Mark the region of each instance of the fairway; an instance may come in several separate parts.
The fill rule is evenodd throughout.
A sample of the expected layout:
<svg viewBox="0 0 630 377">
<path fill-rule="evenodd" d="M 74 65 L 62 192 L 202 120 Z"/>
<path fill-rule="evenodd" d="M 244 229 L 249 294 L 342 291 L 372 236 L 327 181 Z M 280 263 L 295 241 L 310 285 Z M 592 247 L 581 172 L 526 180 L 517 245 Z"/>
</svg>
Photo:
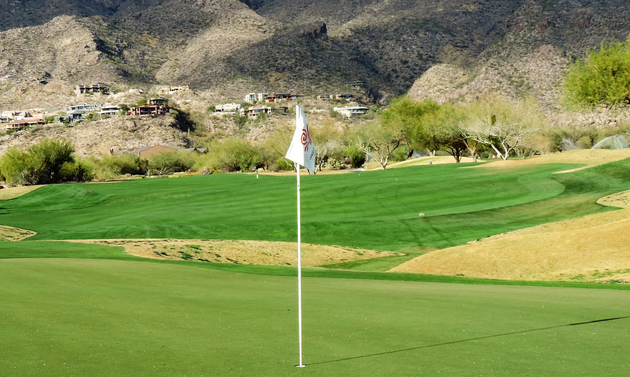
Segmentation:
<svg viewBox="0 0 630 377">
<path fill-rule="evenodd" d="M 630 318 L 612 319 L 630 316 L 629 291 L 526 287 L 513 287 L 315 278 L 304 279 L 305 370 L 293 368 L 297 358 L 295 278 L 243 274 L 176 265 L 125 261 L 41 259 L 17 259 L 0 261 L 0 317 L 3 323 L 3 334 L 0 338 L 0 376 L 132 375 L 137 376 L 364 376 L 368 375 L 427 376 L 441 375 L 458 376 L 494 375 L 498 376 L 555 375 L 623 376 L 630 371 L 626 355 L 630 350 Z M 613 320 L 577 325 L 572 324 L 605 319 Z"/>
<path fill-rule="evenodd" d="M 564 164 L 527 166 L 513 169 L 466 168 L 471 164 L 410 167 L 390 170 L 339 175 L 308 176 L 303 178 L 303 242 L 394 251 L 404 249 L 429 250 L 459 245 L 472 240 L 529 226 L 611 210 L 595 202 L 601 197 L 630 188 L 630 181 L 623 176 L 630 165 L 627 160 L 568 174 L 552 174 L 577 166 Z M 150 179 L 104 184 L 49 185 L 12 200 L 0 202 L 0 223 L 38 232 L 32 239 L 58 239 L 158 238 L 258 240 L 294 242 L 296 238 L 295 199 L 295 177 L 234 175 L 225 175 L 162 179 Z"/>
</svg>

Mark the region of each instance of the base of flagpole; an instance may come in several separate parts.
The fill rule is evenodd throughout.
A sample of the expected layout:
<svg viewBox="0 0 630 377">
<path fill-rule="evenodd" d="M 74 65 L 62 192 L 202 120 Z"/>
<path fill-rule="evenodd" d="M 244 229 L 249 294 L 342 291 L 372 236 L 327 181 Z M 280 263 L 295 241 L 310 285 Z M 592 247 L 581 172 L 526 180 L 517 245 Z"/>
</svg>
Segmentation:
<svg viewBox="0 0 630 377">
<path fill-rule="evenodd" d="M 307 366 L 305 365 L 296 365 L 295 367 L 299 368 L 303 368 Z"/>
</svg>

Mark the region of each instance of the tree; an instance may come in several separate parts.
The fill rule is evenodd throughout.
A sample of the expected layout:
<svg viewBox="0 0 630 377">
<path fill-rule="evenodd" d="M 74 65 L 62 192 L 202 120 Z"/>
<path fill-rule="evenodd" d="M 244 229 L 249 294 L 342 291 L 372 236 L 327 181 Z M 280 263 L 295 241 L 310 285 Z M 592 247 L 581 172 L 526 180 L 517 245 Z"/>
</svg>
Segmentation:
<svg viewBox="0 0 630 377">
<path fill-rule="evenodd" d="M 284 158 L 291 141 L 293 131 L 291 125 L 286 124 L 277 127 L 261 142 L 257 146 L 260 162 L 265 170 L 291 170 L 294 164 Z"/>
<path fill-rule="evenodd" d="M 361 124 L 355 129 L 353 138 L 355 145 L 374 160 L 378 162 L 382 169 L 386 169 L 390 158 L 395 150 L 400 147 L 404 139 L 404 134 L 403 130 L 397 127 L 383 127 L 378 122 L 372 121 L 365 124 Z"/>
<path fill-rule="evenodd" d="M 565 83 L 565 95 L 570 102 L 590 106 L 595 106 L 602 103 L 610 106 L 630 103 L 630 36 L 626 41 L 608 44 L 602 41 L 599 50 L 594 49 L 587 52 L 584 61 L 577 61 L 571 65 Z"/>
<path fill-rule="evenodd" d="M 523 147 L 529 139 L 530 134 L 537 132 L 541 128 L 544 121 L 544 116 L 535 99 L 531 98 L 511 103 L 500 97 L 491 97 L 474 102 L 469 108 L 470 116 L 462 126 L 465 138 L 488 146 L 502 159 L 506 160 L 515 149 Z"/>
<path fill-rule="evenodd" d="M 322 165 L 327 162 L 331 155 L 339 155 L 344 150 L 343 133 L 341 129 L 332 121 L 325 122 L 316 126 L 315 126 L 310 129 L 316 154 L 316 167 L 320 172 L 322 169 Z"/>
<path fill-rule="evenodd" d="M 443 149 L 453 156 L 458 164 L 466 151 L 470 148 L 461 125 L 465 113 L 458 108 L 449 104 L 445 104 L 435 111 L 425 114 L 423 122 L 427 131 L 426 139 L 431 141 L 427 143 L 437 149 Z M 474 156 L 476 145 L 474 150 L 470 154 Z"/>
<path fill-rule="evenodd" d="M 388 108 L 381 113 L 378 118 L 381 124 L 384 128 L 388 129 L 390 133 L 400 133 L 401 139 L 408 145 L 410 153 L 415 149 L 424 148 L 431 150 L 435 150 L 436 146 L 426 122 L 426 117 L 436 112 L 440 109 L 440 105 L 433 101 L 428 100 L 417 102 L 405 96 L 402 96 L 393 100 Z"/>
</svg>

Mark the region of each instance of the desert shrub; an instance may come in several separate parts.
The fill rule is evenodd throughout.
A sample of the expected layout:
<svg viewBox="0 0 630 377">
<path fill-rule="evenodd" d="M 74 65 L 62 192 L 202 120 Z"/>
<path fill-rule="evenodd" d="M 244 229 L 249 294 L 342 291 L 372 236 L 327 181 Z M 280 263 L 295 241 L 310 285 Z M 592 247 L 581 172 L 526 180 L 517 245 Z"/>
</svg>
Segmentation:
<svg viewBox="0 0 630 377">
<path fill-rule="evenodd" d="M 92 170 L 90 165 L 79 161 L 73 162 L 65 162 L 62 166 L 60 171 L 63 181 L 71 181 L 80 182 L 91 181 L 95 176 Z"/>
<path fill-rule="evenodd" d="M 120 176 L 129 174 L 132 175 L 142 175 L 146 174 L 148 167 L 148 162 L 147 160 L 131 154 L 120 154 L 122 155 L 106 156 L 100 159 L 94 158 L 90 159 L 88 162 L 94 172 L 96 178 L 104 180 L 117 178 Z"/>
<path fill-rule="evenodd" d="M 11 148 L 0 160 L 0 171 L 6 182 L 12 184 L 23 184 L 32 185 L 36 184 L 59 183 L 67 180 L 82 181 L 91 179 L 90 169 L 84 164 L 76 163 L 73 155 L 74 149 L 70 141 L 46 139 L 37 144 L 30 146 L 26 152 L 18 148 Z"/>
<path fill-rule="evenodd" d="M 396 162 L 404 161 L 408 158 L 409 150 L 407 146 L 403 145 L 395 150 L 392 154 L 391 159 L 393 161 L 398 161 Z"/>
<path fill-rule="evenodd" d="M 281 171 L 290 171 L 294 169 L 294 167 L 286 158 L 282 157 L 279 157 L 277 161 L 275 167 L 276 168 L 272 170 Z"/>
<path fill-rule="evenodd" d="M 184 152 L 164 152 L 151 157 L 149 160 L 148 168 L 154 173 L 161 175 L 170 174 L 176 172 L 183 172 L 191 168 L 195 163 L 195 159 L 192 154 Z"/>
<path fill-rule="evenodd" d="M 624 42 L 610 43 L 602 42 L 599 49 L 590 50 L 583 61 L 577 61 L 571 66 L 565 82 L 566 96 L 569 101 L 578 104 L 593 106 L 603 104 L 611 106 L 630 103 L 630 38 Z"/>
<path fill-rule="evenodd" d="M 5 182 L 11 184 L 22 184 L 21 178 L 22 172 L 27 169 L 27 153 L 18 147 L 11 147 L 0 159 L 0 174 Z"/>
<path fill-rule="evenodd" d="M 366 156 L 364 151 L 353 145 L 346 150 L 346 155 L 349 157 L 351 166 L 353 168 L 360 168 L 364 164 L 366 160 Z"/>
<path fill-rule="evenodd" d="M 215 140 L 211 143 L 209 154 L 201 161 L 199 161 L 197 166 L 201 165 L 206 166 L 212 170 L 217 171 L 226 171 L 230 172 L 239 171 L 250 171 L 252 167 L 256 167 L 260 162 L 260 157 L 258 151 L 248 142 L 242 139 L 236 137 L 220 140 Z"/>
</svg>

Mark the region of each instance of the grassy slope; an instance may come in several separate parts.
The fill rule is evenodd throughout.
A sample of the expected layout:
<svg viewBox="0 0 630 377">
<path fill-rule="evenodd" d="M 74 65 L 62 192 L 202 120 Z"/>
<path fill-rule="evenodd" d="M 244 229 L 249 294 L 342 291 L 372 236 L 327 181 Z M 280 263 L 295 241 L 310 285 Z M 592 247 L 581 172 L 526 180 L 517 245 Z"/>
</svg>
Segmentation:
<svg viewBox="0 0 630 377">
<path fill-rule="evenodd" d="M 466 169 L 458 165 L 424 166 L 356 174 L 305 177 L 303 184 L 303 242 L 331 244 L 386 250 L 413 248 L 422 250 L 446 247 L 494 234 L 547 222 L 608 210 L 594 202 L 597 198 L 630 187 L 630 181 L 615 175 L 616 170 L 624 170 L 630 162 L 621 162 L 611 169 L 594 168 L 565 175 L 551 175 L 553 171 L 568 169 L 572 165 L 546 165 L 513 169 Z M 0 203 L 0 223 L 38 231 L 37 239 L 126 238 L 211 238 L 295 241 L 295 178 L 262 176 L 258 180 L 252 175 L 221 175 L 216 176 L 122 182 L 111 184 L 85 184 L 48 186 L 16 199 Z M 427 217 L 418 217 L 422 211 Z"/>
<path fill-rule="evenodd" d="M 308 278 L 304 282 L 305 363 L 310 364 L 302 371 L 292 367 L 297 362 L 295 281 L 292 277 L 248 275 L 166 264 L 125 261 L 50 259 L 17 259 L 0 261 L 0 314 L 4 328 L 0 343 L 0 376 L 44 375 L 48 376 L 89 375 L 179 376 L 288 376 L 293 375 L 396 376 L 560 375 L 619 376 L 628 374 L 627 354 L 630 349 L 630 320 L 626 318 L 598 323 L 566 326 L 575 323 L 630 315 L 629 291 L 494 286 Z"/>
</svg>

